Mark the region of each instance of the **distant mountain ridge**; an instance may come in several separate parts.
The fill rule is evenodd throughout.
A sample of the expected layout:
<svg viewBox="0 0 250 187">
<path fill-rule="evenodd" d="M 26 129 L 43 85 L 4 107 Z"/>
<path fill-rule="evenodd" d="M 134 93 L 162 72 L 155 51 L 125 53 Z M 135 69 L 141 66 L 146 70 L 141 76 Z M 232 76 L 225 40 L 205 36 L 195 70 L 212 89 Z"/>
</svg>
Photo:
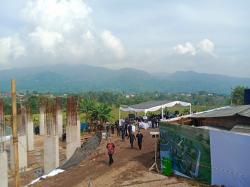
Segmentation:
<svg viewBox="0 0 250 187">
<path fill-rule="evenodd" d="M 127 68 L 116 70 L 100 67 L 96 67 L 87 65 L 50 65 L 52 66 L 47 66 L 2 70 L 0 72 L 0 84 L 3 91 L 6 92 L 10 91 L 10 82 L 11 78 L 15 77 L 17 81 L 17 90 L 20 91 L 30 90 L 28 91 L 51 92 L 74 92 L 95 91 L 140 92 L 150 92 L 154 91 L 167 92 L 190 92 L 205 91 L 217 93 L 222 93 L 226 94 L 231 92 L 231 88 L 240 85 L 250 87 L 250 78 L 242 78 L 201 73 L 191 71 L 183 72 L 179 71 L 171 74 L 153 74 L 140 70 L 129 68 Z"/>
</svg>

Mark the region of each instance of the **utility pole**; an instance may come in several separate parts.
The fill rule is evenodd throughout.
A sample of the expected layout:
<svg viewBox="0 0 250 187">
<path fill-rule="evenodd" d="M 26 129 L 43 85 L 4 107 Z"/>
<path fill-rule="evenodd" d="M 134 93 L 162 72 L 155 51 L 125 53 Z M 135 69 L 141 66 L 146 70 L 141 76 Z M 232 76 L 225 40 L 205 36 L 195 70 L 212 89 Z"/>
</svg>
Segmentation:
<svg viewBox="0 0 250 187">
<path fill-rule="evenodd" d="M 15 187 L 19 187 L 20 185 L 19 165 L 18 147 L 18 141 L 17 124 L 17 113 L 16 96 L 16 82 L 15 80 L 11 80 L 11 87 L 12 105 L 12 129 L 13 135 L 12 133 L 13 139 L 13 145 L 14 151 L 13 149 L 14 154 L 14 158 L 15 168 L 14 175 Z"/>
</svg>

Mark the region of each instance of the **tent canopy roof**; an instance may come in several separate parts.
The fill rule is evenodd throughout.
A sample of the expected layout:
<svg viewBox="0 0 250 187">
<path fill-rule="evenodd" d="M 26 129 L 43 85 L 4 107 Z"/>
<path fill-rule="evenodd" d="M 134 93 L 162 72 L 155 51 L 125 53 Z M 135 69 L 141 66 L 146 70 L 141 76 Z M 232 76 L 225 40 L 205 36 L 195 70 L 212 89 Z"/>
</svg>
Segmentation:
<svg viewBox="0 0 250 187">
<path fill-rule="evenodd" d="M 191 115 L 190 118 L 208 118 L 225 117 L 229 117 L 237 115 L 239 116 L 250 117 L 250 105 L 241 105 L 237 106 L 232 106 L 224 107 L 216 109 L 203 112 Z"/>
<path fill-rule="evenodd" d="M 145 102 L 134 105 L 128 106 L 124 106 L 120 107 L 121 112 L 122 111 L 129 112 L 149 112 L 156 111 L 162 108 L 171 107 L 175 106 L 176 105 L 187 106 L 191 106 L 191 103 L 184 102 L 180 101 L 147 101 L 149 102 Z"/>
</svg>

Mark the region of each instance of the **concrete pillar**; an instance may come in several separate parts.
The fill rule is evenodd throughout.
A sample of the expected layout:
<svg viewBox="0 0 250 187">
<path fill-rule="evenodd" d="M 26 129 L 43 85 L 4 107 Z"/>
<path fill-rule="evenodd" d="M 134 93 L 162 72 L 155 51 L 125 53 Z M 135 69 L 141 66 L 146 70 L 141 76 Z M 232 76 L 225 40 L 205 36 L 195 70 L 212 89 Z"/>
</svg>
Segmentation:
<svg viewBox="0 0 250 187">
<path fill-rule="evenodd" d="M 14 149 L 13 144 L 13 139 L 11 139 L 9 143 L 9 153 L 10 167 L 10 168 L 13 172 L 15 168 L 14 157 L 14 151 L 13 147 Z"/>
<path fill-rule="evenodd" d="M 45 136 L 44 141 L 44 173 L 47 174 L 59 166 L 59 141 L 58 136 Z"/>
<path fill-rule="evenodd" d="M 8 187 L 8 161 L 7 154 L 4 150 L 4 152 L 0 152 L 0 186 L 3 187 Z"/>
<path fill-rule="evenodd" d="M 77 137 L 78 135 L 77 140 L 78 147 L 82 146 L 81 145 L 81 137 L 80 124 L 80 119 L 78 115 L 77 126 Z"/>
<path fill-rule="evenodd" d="M 23 136 L 19 136 L 18 139 L 18 146 L 19 162 L 19 167 L 21 171 L 27 170 L 26 169 L 28 164 L 27 163 L 27 142 L 26 135 L 21 135 Z"/>
<path fill-rule="evenodd" d="M 66 156 L 68 160 L 74 153 L 77 148 L 80 147 L 81 143 L 80 136 L 80 125 L 78 121 L 77 124 L 78 125 L 67 126 L 66 129 Z"/>
<path fill-rule="evenodd" d="M 32 118 L 28 118 L 28 121 L 26 129 L 27 139 L 27 147 L 28 151 L 30 151 L 34 150 L 34 131 L 33 122 Z"/>
<path fill-rule="evenodd" d="M 59 138 L 61 138 L 63 133 L 63 118 L 62 111 L 60 110 L 57 111 L 57 117 L 56 115 L 57 120 L 56 118 L 57 122 L 58 134 Z"/>
<path fill-rule="evenodd" d="M 40 135 L 45 135 L 45 117 L 44 108 L 42 107 L 40 107 L 40 114 L 39 118 L 40 124 L 39 128 L 40 132 Z"/>
<path fill-rule="evenodd" d="M 27 142 L 26 135 L 21 135 L 23 136 L 18 136 L 18 147 L 19 163 L 19 167 L 20 171 L 25 171 L 28 165 L 27 162 Z M 12 141 L 14 140 L 11 140 L 10 157 L 10 163 L 11 161 L 10 165 L 12 170 L 13 170 L 15 166 L 14 165 L 14 156 L 13 145 Z"/>
</svg>

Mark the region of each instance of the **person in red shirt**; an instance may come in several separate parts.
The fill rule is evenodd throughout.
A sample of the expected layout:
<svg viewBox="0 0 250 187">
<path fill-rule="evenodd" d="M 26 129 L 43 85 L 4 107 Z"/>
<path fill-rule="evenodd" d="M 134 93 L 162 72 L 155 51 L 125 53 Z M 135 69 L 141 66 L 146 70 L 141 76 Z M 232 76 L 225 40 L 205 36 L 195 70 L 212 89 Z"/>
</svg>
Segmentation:
<svg viewBox="0 0 250 187">
<path fill-rule="evenodd" d="M 108 151 L 109 159 L 109 167 L 112 163 L 113 165 L 114 159 L 113 161 L 113 157 L 115 146 L 113 142 L 112 144 L 111 138 L 110 138 L 108 143 L 107 143 L 106 147 Z"/>
</svg>

